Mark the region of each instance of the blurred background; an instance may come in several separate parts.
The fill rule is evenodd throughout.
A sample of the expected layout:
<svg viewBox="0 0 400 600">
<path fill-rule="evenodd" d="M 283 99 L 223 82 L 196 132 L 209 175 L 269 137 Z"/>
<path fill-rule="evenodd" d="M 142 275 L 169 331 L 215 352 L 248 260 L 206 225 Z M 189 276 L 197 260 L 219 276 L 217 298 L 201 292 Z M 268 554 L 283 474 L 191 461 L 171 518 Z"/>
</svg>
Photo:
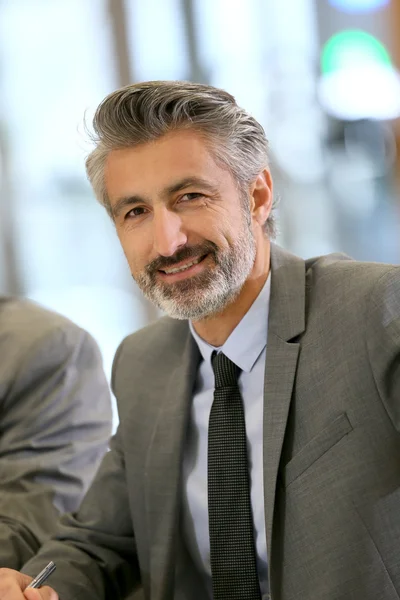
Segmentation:
<svg viewBox="0 0 400 600">
<path fill-rule="evenodd" d="M 101 346 L 108 374 L 115 350 L 123 337 L 159 316 L 139 294 L 129 274 L 112 225 L 103 208 L 97 204 L 85 177 L 84 158 L 91 149 L 83 125 L 85 115 L 88 123 L 98 103 L 113 89 L 134 81 L 153 79 L 188 79 L 225 88 L 264 125 L 271 147 L 272 168 L 278 197 L 279 244 L 304 258 L 339 250 L 358 259 L 400 263 L 400 77 L 400 0 L 175 0 L 0 0 L 0 290 L 2 294 L 27 296 L 66 315 L 91 332 Z"/>
</svg>

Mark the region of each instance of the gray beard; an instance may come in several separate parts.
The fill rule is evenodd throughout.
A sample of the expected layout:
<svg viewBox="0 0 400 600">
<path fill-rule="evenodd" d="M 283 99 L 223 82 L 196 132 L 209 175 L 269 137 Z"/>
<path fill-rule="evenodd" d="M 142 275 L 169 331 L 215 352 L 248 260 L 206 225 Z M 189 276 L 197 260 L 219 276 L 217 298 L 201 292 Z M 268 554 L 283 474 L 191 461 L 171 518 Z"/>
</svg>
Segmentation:
<svg viewBox="0 0 400 600">
<path fill-rule="evenodd" d="M 224 252 L 217 249 L 213 252 L 214 266 L 206 268 L 204 272 L 197 275 L 173 284 L 166 284 L 159 282 L 155 279 L 155 274 L 143 273 L 136 278 L 136 282 L 146 297 L 161 310 L 172 318 L 181 319 L 199 320 L 209 318 L 222 312 L 239 294 L 253 267 L 256 254 L 256 248 L 254 238 L 248 223 L 246 221 L 241 235 L 230 249 Z"/>
</svg>

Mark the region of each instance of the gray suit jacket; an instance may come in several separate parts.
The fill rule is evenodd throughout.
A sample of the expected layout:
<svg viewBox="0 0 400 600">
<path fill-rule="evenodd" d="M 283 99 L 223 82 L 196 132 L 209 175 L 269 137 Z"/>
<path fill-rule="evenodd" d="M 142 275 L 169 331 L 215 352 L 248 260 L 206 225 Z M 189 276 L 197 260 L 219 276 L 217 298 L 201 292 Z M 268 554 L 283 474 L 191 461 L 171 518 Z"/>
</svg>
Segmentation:
<svg viewBox="0 0 400 600">
<path fill-rule="evenodd" d="M 400 600 L 400 267 L 355 262 L 337 254 L 304 262 L 273 245 L 270 312 L 266 365 L 264 424 L 264 465 L 265 513 L 271 596 L 275 600 Z M 52 558 L 59 566 L 51 581 L 63 600 L 119 599 L 141 580 L 147 600 L 169 600 L 174 598 L 175 571 L 190 573 L 191 565 L 187 555 L 184 560 L 179 531 L 180 479 L 183 446 L 194 379 L 199 358 L 186 323 L 165 318 L 125 340 L 116 355 L 113 380 L 120 411 L 120 427 L 101 468 L 76 517 L 63 518 L 57 541 L 50 542 L 24 570 L 32 575 Z M 186 599 L 203 597 L 195 582 Z"/>
<path fill-rule="evenodd" d="M 76 510 L 94 475 L 107 448 L 111 431 L 111 404 L 109 390 L 102 367 L 102 361 L 97 345 L 86 333 L 68 320 L 29 301 L 0 297 L 0 567 L 19 568 L 36 553 L 40 546 L 55 530 L 59 513 Z"/>
</svg>

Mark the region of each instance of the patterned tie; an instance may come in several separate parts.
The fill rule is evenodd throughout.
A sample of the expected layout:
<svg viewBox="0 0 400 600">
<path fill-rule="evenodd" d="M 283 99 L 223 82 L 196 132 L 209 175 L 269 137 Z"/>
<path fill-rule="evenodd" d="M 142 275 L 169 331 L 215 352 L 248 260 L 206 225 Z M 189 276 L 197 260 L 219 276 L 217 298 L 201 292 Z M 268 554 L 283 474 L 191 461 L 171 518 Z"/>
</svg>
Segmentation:
<svg viewBox="0 0 400 600">
<path fill-rule="evenodd" d="M 211 568 L 214 600 L 260 600 L 261 596 L 257 571 L 252 518 L 244 410 L 238 383 L 239 368 L 223 354 L 214 352 L 212 358 L 215 380 L 214 399 L 210 414 L 208 438 L 208 501 Z"/>
</svg>

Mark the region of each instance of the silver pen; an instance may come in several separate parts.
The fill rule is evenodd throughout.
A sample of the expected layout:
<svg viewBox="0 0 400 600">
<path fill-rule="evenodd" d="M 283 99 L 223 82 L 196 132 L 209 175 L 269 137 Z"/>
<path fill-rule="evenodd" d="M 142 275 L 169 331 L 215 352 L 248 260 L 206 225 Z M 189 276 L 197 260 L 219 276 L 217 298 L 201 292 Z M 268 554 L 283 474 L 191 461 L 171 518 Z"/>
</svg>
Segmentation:
<svg viewBox="0 0 400 600">
<path fill-rule="evenodd" d="M 37 575 L 27 587 L 27 589 L 30 588 L 39 588 L 47 579 L 54 571 L 56 567 L 55 563 L 51 560 L 46 567 Z"/>
</svg>

